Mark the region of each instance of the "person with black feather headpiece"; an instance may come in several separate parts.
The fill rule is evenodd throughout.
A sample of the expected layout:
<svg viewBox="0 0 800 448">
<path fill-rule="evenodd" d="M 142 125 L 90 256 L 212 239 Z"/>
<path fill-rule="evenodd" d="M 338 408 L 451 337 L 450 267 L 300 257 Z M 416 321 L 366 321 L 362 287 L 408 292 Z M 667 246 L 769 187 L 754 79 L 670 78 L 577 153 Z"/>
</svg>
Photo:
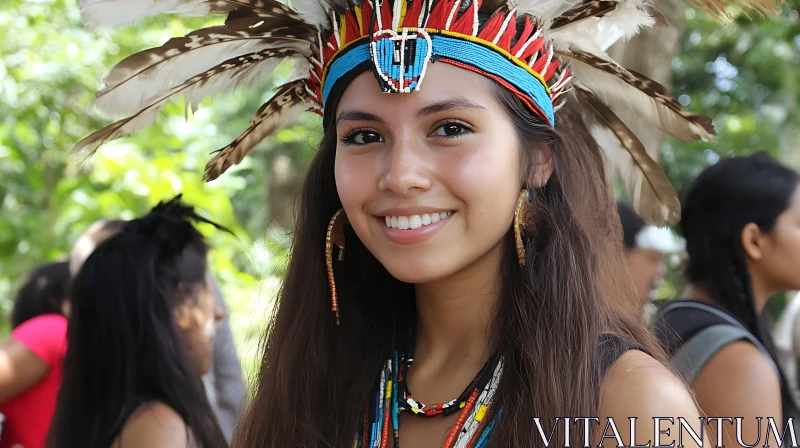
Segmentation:
<svg viewBox="0 0 800 448">
<path fill-rule="evenodd" d="M 217 323 L 224 314 L 215 296 L 207 261 L 208 246 L 195 224 L 204 222 L 222 230 L 226 229 L 200 216 L 179 197 L 160 203 L 145 216 L 129 221 L 110 221 L 114 228 L 88 255 L 76 271 L 71 291 L 71 313 L 63 371 L 63 380 L 47 444 L 51 448 L 104 447 L 171 447 L 214 448 L 228 446 L 203 388 L 201 376 L 210 370 Z"/>
</svg>

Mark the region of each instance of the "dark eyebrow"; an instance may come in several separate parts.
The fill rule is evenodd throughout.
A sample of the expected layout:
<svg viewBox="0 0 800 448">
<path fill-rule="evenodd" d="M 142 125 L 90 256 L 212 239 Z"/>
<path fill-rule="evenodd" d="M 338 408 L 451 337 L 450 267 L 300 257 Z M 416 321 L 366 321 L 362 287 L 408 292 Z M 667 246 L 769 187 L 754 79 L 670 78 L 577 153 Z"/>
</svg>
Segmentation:
<svg viewBox="0 0 800 448">
<path fill-rule="evenodd" d="M 487 108 L 464 97 L 454 97 L 432 104 L 421 109 L 417 112 L 418 116 L 422 117 L 445 111 L 456 109 L 478 109 L 487 110 Z"/>
<path fill-rule="evenodd" d="M 336 125 L 344 121 L 370 121 L 380 123 L 384 123 L 384 120 L 376 115 L 366 112 L 352 109 L 348 109 L 340 113 L 336 120 Z"/>
<path fill-rule="evenodd" d="M 485 107 L 464 97 L 454 97 L 431 104 L 418 110 L 417 115 L 423 117 L 445 111 L 456 109 L 478 109 L 487 110 Z M 363 111 L 354 109 L 347 109 L 340 113 L 336 120 L 336 124 L 346 121 L 370 121 L 384 124 L 384 120 L 377 115 Z"/>
</svg>

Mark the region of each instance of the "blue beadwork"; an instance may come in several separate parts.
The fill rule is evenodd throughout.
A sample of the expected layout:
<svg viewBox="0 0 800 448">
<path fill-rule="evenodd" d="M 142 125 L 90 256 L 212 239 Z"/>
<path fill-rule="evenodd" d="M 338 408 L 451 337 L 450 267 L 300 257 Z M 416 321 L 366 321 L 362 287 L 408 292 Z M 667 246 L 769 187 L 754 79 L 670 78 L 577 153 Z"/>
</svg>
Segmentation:
<svg viewBox="0 0 800 448">
<path fill-rule="evenodd" d="M 555 113 L 551 98 L 542 82 L 524 68 L 518 65 L 507 57 L 488 47 L 475 42 L 439 34 L 432 35 L 432 58 L 439 57 L 451 59 L 477 68 L 483 72 L 493 75 L 510 83 L 533 100 L 553 125 L 555 124 Z M 324 83 L 322 95 L 324 105 L 326 102 L 331 90 L 338 80 L 361 64 L 370 60 L 369 42 L 364 42 L 348 50 L 333 61 L 329 67 Z M 422 39 L 417 39 L 418 44 L 412 70 L 422 70 L 425 53 L 420 42 L 426 42 Z M 392 52 L 382 50 L 379 46 L 378 56 L 381 67 L 391 67 Z M 399 67 L 394 66 L 394 71 L 390 72 L 392 79 L 398 79 Z M 383 39 L 376 44 L 383 45 L 391 40 Z"/>
<path fill-rule="evenodd" d="M 370 60 L 369 44 L 365 43 L 353 47 L 335 59 L 329 66 L 322 92 L 323 104 L 325 104 L 332 88 L 339 79 L 343 77 L 359 65 Z"/>
<path fill-rule="evenodd" d="M 387 36 L 375 42 L 375 53 L 374 58 L 378 61 L 377 68 L 383 76 L 389 77 L 389 82 L 383 82 L 382 88 L 386 91 L 391 91 L 395 92 L 400 90 L 400 81 L 401 77 L 400 66 L 401 59 L 400 54 L 402 54 L 403 70 L 402 76 L 403 82 L 403 88 L 412 91 L 418 86 L 423 73 L 429 49 L 428 41 L 424 38 L 415 34 L 393 37 Z"/>
</svg>

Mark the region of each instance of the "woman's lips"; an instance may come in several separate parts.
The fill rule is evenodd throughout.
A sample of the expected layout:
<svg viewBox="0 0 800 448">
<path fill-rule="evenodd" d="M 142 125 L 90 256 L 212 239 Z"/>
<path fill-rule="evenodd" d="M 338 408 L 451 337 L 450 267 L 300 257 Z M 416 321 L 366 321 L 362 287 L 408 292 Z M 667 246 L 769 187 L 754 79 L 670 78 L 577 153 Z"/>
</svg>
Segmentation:
<svg viewBox="0 0 800 448">
<path fill-rule="evenodd" d="M 451 211 L 437 213 L 429 213 L 420 215 L 400 216 L 376 216 L 379 225 L 386 235 L 389 240 L 397 244 L 408 245 L 415 244 L 426 240 L 430 238 L 439 230 L 449 222 L 455 212 Z"/>
</svg>

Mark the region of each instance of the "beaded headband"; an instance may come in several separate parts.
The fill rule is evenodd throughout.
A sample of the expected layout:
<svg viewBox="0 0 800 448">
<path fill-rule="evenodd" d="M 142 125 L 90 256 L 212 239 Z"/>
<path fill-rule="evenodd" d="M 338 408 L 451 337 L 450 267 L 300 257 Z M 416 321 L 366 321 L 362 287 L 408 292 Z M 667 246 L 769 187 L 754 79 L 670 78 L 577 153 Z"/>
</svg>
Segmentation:
<svg viewBox="0 0 800 448">
<path fill-rule="evenodd" d="M 634 36 L 641 28 L 667 24 L 650 0 L 294 0 L 294 8 L 273 0 L 80 0 L 82 17 L 88 28 L 127 26 L 147 16 L 174 13 L 190 15 L 227 14 L 224 24 L 201 29 L 126 58 L 111 69 L 96 100 L 100 110 L 123 118 L 80 140 L 71 152 L 72 161 L 83 162 L 105 143 L 150 127 L 167 102 L 182 95 L 193 111 L 204 97 L 229 91 L 267 78 L 282 61 L 289 59 L 306 76 L 283 84 L 255 114 L 248 129 L 227 146 L 218 150 L 208 163 L 203 178 L 209 182 L 243 160 L 263 140 L 281 128 L 291 125 L 304 111 L 322 114 L 334 91 L 349 81 L 355 73 L 371 68 L 384 92 L 407 93 L 424 88 L 424 76 L 431 62 L 447 63 L 492 79 L 520 99 L 532 113 L 555 127 L 559 109 L 566 105 L 571 111 L 558 120 L 570 119 L 573 129 L 584 129 L 589 144 L 600 147 L 614 172 L 625 181 L 637 212 L 649 223 L 677 222 L 681 208 L 674 188 L 639 140 L 617 113 L 628 109 L 640 121 L 683 141 L 714 136 L 710 118 L 682 111 L 682 105 L 668 96 L 665 88 L 649 78 L 620 66 L 605 51 L 616 41 Z M 781 0 L 689 0 L 723 20 L 732 19 L 725 7 L 753 8 L 761 12 L 777 13 Z"/>
<path fill-rule="evenodd" d="M 481 27 L 478 14 L 481 4 L 480 0 L 471 1 L 464 9 L 456 0 L 445 0 L 436 4 L 430 12 L 423 9 L 430 4 L 419 0 L 410 4 L 400 1 L 395 2 L 393 11 L 389 11 L 389 1 L 382 1 L 373 11 L 373 3 L 368 1 L 331 20 L 334 30 L 318 53 L 321 57 L 311 68 L 311 93 L 318 101 L 318 112 L 322 112 L 333 87 L 337 82 L 368 62 L 384 92 L 407 93 L 421 89 L 429 61 L 446 63 L 478 73 L 501 84 L 525 103 L 534 114 L 554 125 L 558 98 L 564 93 L 569 79 L 569 70 L 560 70 L 561 63 L 554 58 L 553 46 L 547 47 L 542 36 L 542 27 L 529 15 L 524 16 L 524 29 L 518 34 L 516 7 L 510 10 L 500 9 Z"/>
</svg>

